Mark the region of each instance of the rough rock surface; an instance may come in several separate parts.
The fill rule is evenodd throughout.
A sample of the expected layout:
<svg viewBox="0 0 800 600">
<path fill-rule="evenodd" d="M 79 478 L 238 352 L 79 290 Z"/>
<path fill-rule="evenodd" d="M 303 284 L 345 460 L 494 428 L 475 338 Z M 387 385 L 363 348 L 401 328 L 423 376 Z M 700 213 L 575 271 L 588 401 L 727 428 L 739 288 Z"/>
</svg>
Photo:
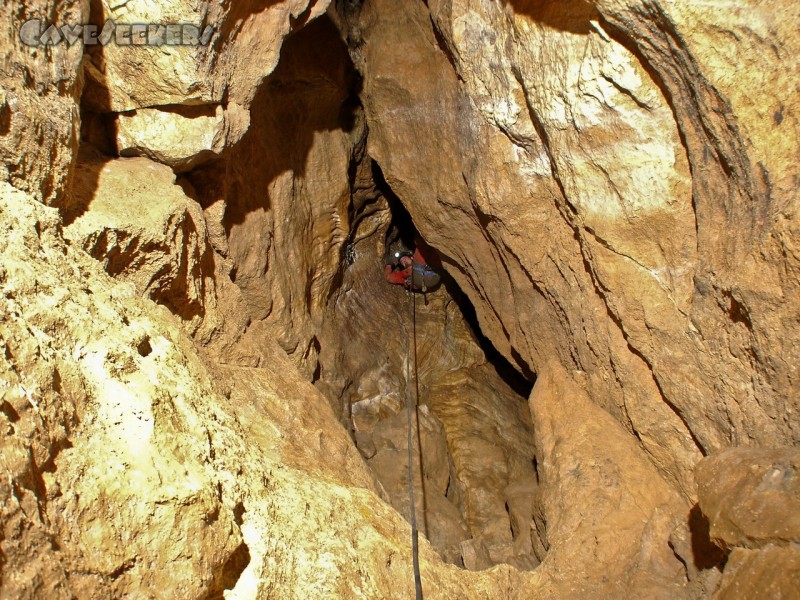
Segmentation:
<svg viewBox="0 0 800 600">
<path fill-rule="evenodd" d="M 33 48 L 22 44 L 18 34 L 23 23 L 31 19 L 37 19 L 70 24 L 85 22 L 88 12 L 86 2 L 76 0 L 56 3 L 4 3 L 0 10 L 0 18 L 5 25 L 0 38 L 0 178 L 30 193 L 40 201 L 53 202 L 63 196 L 69 183 L 74 155 L 78 146 L 79 113 L 78 106 L 82 91 L 81 64 L 83 49 L 81 44 Z"/>
<path fill-rule="evenodd" d="M 121 156 L 134 156 L 143 155 L 171 167 L 177 172 L 184 172 L 212 159 L 222 151 L 225 139 L 225 125 L 224 112 L 221 106 L 211 107 L 187 108 L 180 110 L 165 110 L 143 108 L 127 113 L 120 114 L 117 118 L 117 150 Z"/>
<path fill-rule="evenodd" d="M 3 479 L 2 488 L 2 596 L 51 598 L 135 596 L 181 598 L 218 597 L 224 589 L 228 598 L 402 597 L 412 594 L 408 525 L 378 497 L 372 475 L 318 391 L 299 377 L 277 347 L 267 370 L 205 365 L 176 317 L 137 296 L 131 284 L 116 282 L 103 273 L 100 264 L 62 240 L 58 214 L 4 183 L 0 195 L 0 225 L 4 241 L 0 277 L 2 300 L 2 359 Z M 536 579 L 507 567 L 472 575 L 442 564 L 428 544 L 422 543 L 423 572 L 429 597 L 515 598 Z"/>
<path fill-rule="evenodd" d="M 800 451 L 794 448 L 779 449 L 731 449 L 704 459 L 698 466 L 696 474 L 701 508 L 711 522 L 710 535 L 729 545 L 757 548 L 768 542 L 800 543 L 800 482 L 797 478 L 797 473 L 800 468 Z"/>
<path fill-rule="evenodd" d="M 357 223 L 351 236 L 352 262 L 344 269 L 341 285 L 328 305 L 318 337 L 321 347 L 316 385 L 330 397 L 359 448 L 386 491 L 393 506 L 408 517 L 406 415 L 407 385 L 420 405 L 418 430 L 423 450 L 414 460 L 417 514 L 423 531 L 446 560 L 479 570 L 500 562 L 533 569 L 543 554 L 536 555 L 532 548 L 543 546 L 538 531 L 532 531 L 536 492 L 533 429 L 525 402 L 491 366 L 446 287 L 415 301 L 399 287 L 387 285 L 383 279 L 384 245 L 390 214 L 386 198 L 380 195 L 364 203 L 353 221 Z"/>
<path fill-rule="evenodd" d="M 144 158 L 105 159 L 87 147 L 78 160 L 72 195 L 86 201 L 74 203 L 62 211 L 67 237 L 75 241 L 90 255 L 101 261 L 106 272 L 115 277 L 132 282 L 140 294 L 168 307 L 183 318 L 191 330 L 197 330 L 206 316 L 215 306 L 215 287 L 213 279 L 213 260 L 201 208 L 176 185 L 174 173 L 167 167 Z"/>
<path fill-rule="evenodd" d="M 585 386 L 594 400 L 628 427 L 660 470 L 689 497 L 693 496 L 692 467 L 702 454 L 731 444 L 796 442 L 792 402 L 794 333 L 776 334 L 796 313 L 794 264 L 790 230 L 796 227 L 794 199 L 774 202 L 763 173 L 789 168 L 778 154 L 774 166 L 747 152 L 742 132 L 732 125 L 733 111 L 713 84 L 716 71 L 700 76 L 689 45 L 678 36 L 668 6 L 637 2 L 583 3 L 519 2 L 430 2 L 430 15 L 423 5 L 374 0 L 350 17 L 354 62 L 365 76 L 363 97 L 370 132 L 368 152 L 379 162 L 392 188 L 400 195 L 426 238 L 448 257 L 447 267 L 475 304 L 484 331 L 507 357 L 538 372 L 553 356 Z M 797 36 L 775 34 L 769 42 L 751 38 L 739 52 L 754 56 L 772 43 L 789 55 Z M 737 32 L 745 13 L 733 11 L 716 27 Z M 751 137 L 772 130 L 766 126 L 751 125 Z"/>
<path fill-rule="evenodd" d="M 739 598 L 760 596 L 774 598 L 792 598 L 800 587 L 800 486 L 798 479 L 800 452 L 796 448 L 760 449 L 733 448 L 706 458 L 698 464 L 696 472 L 700 507 L 710 522 L 710 537 L 730 552 L 716 598 Z"/>
<path fill-rule="evenodd" d="M 0 456 L 6 475 L 0 488 L 0 595 L 54 598 L 144 596 L 179 598 L 409 597 L 412 593 L 403 436 L 408 298 L 380 279 L 391 203 L 402 202 L 420 233 L 440 252 L 452 281 L 417 312 L 422 459 L 414 465 L 426 542 L 422 544 L 423 583 L 427 598 L 792 597 L 797 588 L 796 489 L 798 321 L 798 68 L 800 8 L 785 2 L 674 3 L 663 0 L 370 0 L 170 3 L 95 1 L 4 5 L 0 13 L 11 27 L 0 41 L 0 303 Z M 184 21 L 216 27 L 209 47 L 22 47 L 15 29 L 31 16 L 61 22 Z M 456 306 L 459 287 L 474 306 L 481 330 L 507 361 L 536 384 L 528 408 L 486 356 Z"/>
</svg>

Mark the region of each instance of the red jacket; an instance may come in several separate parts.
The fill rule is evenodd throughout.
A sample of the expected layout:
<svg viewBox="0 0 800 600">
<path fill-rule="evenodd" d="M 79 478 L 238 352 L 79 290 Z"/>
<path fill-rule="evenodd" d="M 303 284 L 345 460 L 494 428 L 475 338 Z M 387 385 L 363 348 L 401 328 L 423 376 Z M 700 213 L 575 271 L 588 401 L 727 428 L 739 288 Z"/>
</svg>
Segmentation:
<svg viewBox="0 0 800 600">
<path fill-rule="evenodd" d="M 392 265 L 385 265 L 385 278 L 389 283 L 401 285 L 405 285 L 407 280 L 412 274 L 413 264 L 421 265 L 431 265 L 431 260 L 435 260 L 435 252 L 426 244 L 417 242 L 417 248 L 414 253 L 412 266 L 394 271 Z M 430 260 L 424 256 L 423 252 L 429 256 Z M 421 246 L 425 246 L 424 250 Z"/>
<path fill-rule="evenodd" d="M 394 284 L 405 285 L 408 278 L 411 277 L 412 271 L 412 267 L 396 271 L 392 270 L 392 265 L 385 265 L 385 277 L 388 282 Z"/>
</svg>

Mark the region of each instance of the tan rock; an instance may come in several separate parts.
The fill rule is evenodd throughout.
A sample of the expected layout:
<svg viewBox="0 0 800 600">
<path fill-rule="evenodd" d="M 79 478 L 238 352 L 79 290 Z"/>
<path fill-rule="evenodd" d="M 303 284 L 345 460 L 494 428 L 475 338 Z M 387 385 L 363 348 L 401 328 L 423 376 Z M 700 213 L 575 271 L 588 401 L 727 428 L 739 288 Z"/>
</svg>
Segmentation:
<svg viewBox="0 0 800 600">
<path fill-rule="evenodd" d="M 797 591 L 800 587 L 800 551 L 794 546 L 786 547 L 768 546 L 760 550 L 751 550 L 740 548 L 734 549 L 726 563 L 725 574 L 719 589 L 714 595 L 715 600 L 726 600 L 740 598 L 765 597 L 779 599 L 789 599 L 797 596 Z"/>
<path fill-rule="evenodd" d="M 717 20 L 666 3 L 610 2 L 564 6 L 548 3 L 430 2 L 430 13 L 421 6 L 375 0 L 340 21 L 359 44 L 352 56 L 365 78 L 363 97 L 370 134 L 368 148 L 426 238 L 451 259 L 444 263 L 475 304 L 482 329 L 508 358 L 537 372 L 556 359 L 599 405 L 636 437 L 631 453 L 644 452 L 665 480 L 690 500 L 694 498 L 693 467 L 702 454 L 734 444 L 796 444 L 793 361 L 798 346 L 783 324 L 796 320 L 796 255 L 791 237 L 796 225 L 794 199 L 772 203 L 778 192 L 764 173 L 797 171 L 785 164 L 785 152 L 796 136 L 785 138 L 771 155 L 749 149 L 769 146 L 744 137 L 773 136 L 766 106 L 792 106 L 791 64 L 761 58 L 772 52 L 791 54 L 797 35 L 773 28 L 768 38 L 750 32 L 738 9 Z M 760 65 L 750 77 L 768 77 L 776 86 L 758 85 L 760 109 L 747 108 L 746 92 L 731 92 L 746 124 L 721 90 L 739 88 L 713 42 L 716 35 L 732 41 L 745 35 L 744 62 Z M 768 31 L 771 17 L 758 5 L 756 31 Z"/>
<path fill-rule="evenodd" d="M 701 3 L 625 0 L 583 2 L 450 0 L 337 2 L 324 18 L 329 2 L 94 2 L 92 20 L 208 22 L 216 31 L 209 48 L 23 48 L 14 33 L 24 15 L 76 23 L 89 17 L 87 3 L 0 8 L 11 29 L 1 45 L 0 183 L 0 430 L 5 477 L 0 485 L 0 595 L 12 597 L 297 597 L 410 597 L 409 529 L 390 504 L 403 511 L 405 367 L 409 360 L 409 297 L 380 279 L 390 214 L 384 195 L 402 203 L 474 305 L 482 330 L 504 357 L 537 382 L 529 410 L 489 363 L 444 289 L 417 308 L 422 459 L 416 469 L 428 538 L 421 547 L 426 598 L 689 597 L 722 597 L 791 596 L 798 587 L 793 473 L 797 443 L 798 283 L 798 10 L 783 2 L 723 2 L 713 14 Z M 708 453 L 697 471 L 700 505 L 710 518 L 712 536 L 733 547 L 726 564 L 704 564 L 697 543 L 695 464 Z M 84 81 L 82 140 L 103 150 L 150 157 L 107 160 L 78 151 L 78 98 Z M 55 211 L 36 205 L 34 199 L 59 206 L 71 245 L 64 242 Z M 449 561 L 488 571 L 475 573 L 442 564 L 434 549 Z M 724 450 L 730 446 L 783 446 L 784 450 Z"/>
<path fill-rule="evenodd" d="M 207 213 L 217 252 L 227 261 L 227 272 L 244 300 L 240 311 L 252 325 L 244 325 L 255 337 L 266 336 L 276 340 L 310 379 L 317 365 L 317 327 L 340 268 L 342 247 L 349 231 L 349 171 L 352 151 L 365 129 L 357 114 L 343 114 L 343 104 L 350 95 L 351 76 L 346 49 L 330 22 L 317 19 L 287 41 L 278 67 L 259 91 L 251 107 L 251 125 L 243 138 L 226 152 L 222 162 L 198 169 L 189 176 Z"/>
<path fill-rule="evenodd" d="M 536 444 L 541 456 L 539 466 L 540 486 L 549 542 L 548 554 L 537 572 L 550 579 L 554 597 L 576 596 L 615 597 L 631 589 L 659 597 L 681 597 L 690 595 L 684 586 L 683 569 L 665 541 L 686 509 L 677 492 L 663 480 L 645 456 L 637 452 L 635 442 L 614 419 L 590 401 L 587 395 L 556 363 L 540 374 L 529 401 L 536 428 Z M 576 572 L 570 564 L 584 565 Z M 571 596 L 564 591 L 574 585 Z M 565 581 L 565 573 L 574 573 Z"/>
<path fill-rule="evenodd" d="M 177 172 L 188 171 L 218 155 L 224 145 L 224 111 L 220 105 L 213 108 L 185 109 L 181 112 L 143 108 L 117 116 L 117 150 L 121 156 L 146 156 L 157 162 L 170 166 Z"/>
<path fill-rule="evenodd" d="M 703 459 L 697 466 L 696 474 L 700 507 L 710 523 L 709 535 L 720 546 L 729 551 L 722 578 L 714 598 L 738 598 L 760 596 L 774 598 L 790 598 L 795 596 L 800 582 L 800 551 L 795 547 L 800 539 L 800 497 L 796 475 L 800 456 L 796 448 L 733 448 Z"/>
<path fill-rule="evenodd" d="M 181 187 L 175 184 L 175 176 L 172 170 L 145 158 L 126 158 L 108 160 L 87 149 L 81 156 L 77 164 L 71 203 L 62 207 L 67 237 L 75 241 L 89 254 L 100 261 L 108 274 L 134 284 L 139 295 L 155 300 L 183 318 L 191 332 L 197 331 L 206 316 L 216 305 L 213 258 L 207 240 L 205 222 L 200 206 L 186 195 Z"/>
<path fill-rule="evenodd" d="M 799 467 L 800 453 L 796 448 L 768 449 L 751 449 L 737 448 L 727 450 L 707 458 L 698 464 L 696 474 L 700 507 L 710 520 L 710 535 L 728 546 L 737 546 L 757 548 L 769 543 L 800 543 L 800 486 L 795 475 Z"/>
<path fill-rule="evenodd" d="M 2 457 L 10 476 L 2 483 L 3 567 L 0 591 L 5 598 L 29 595 L 52 598 L 141 596 L 204 597 L 262 598 L 278 593 L 283 597 L 407 597 L 412 591 L 408 525 L 371 491 L 371 475 L 326 406 L 326 401 L 281 360 L 275 370 L 227 371 L 206 367 L 175 317 L 136 297 L 130 284 L 112 281 L 95 261 L 61 239 L 57 211 L 39 206 L 33 199 L 4 183 L 0 189 L 0 226 L 6 242 L 0 249 L 2 312 L 3 428 Z M 420 548 L 426 597 L 522 598 L 537 580 L 505 566 L 474 575 L 443 564 L 424 541 Z M 279 409 L 270 417 L 249 401 L 257 388 L 263 405 Z M 309 433 L 309 438 L 295 439 L 298 428 Z"/>
<path fill-rule="evenodd" d="M 218 105 L 224 98 L 237 105 L 248 107 L 253 99 L 258 85 L 277 65 L 282 42 L 290 31 L 293 22 L 311 20 L 324 12 L 328 2 L 310 2 L 306 0 L 285 0 L 262 6 L 256 2 L 175 2 L 167 4 L 156 4 L 142 0 L 119 2 L 104 0 L 96 4 L 97 11 L 91 18 L 100 26 L 109 21 L 119 24 L 187 24 L 197 27 L 203 35 L 207 27 L 212 28 L 209 45 L 124 45 L 110 44 L 92 51 L 86 67 L 89 84 L 87 102 L 94 112 L 123 112 L 149 107 L 180 105 Z"/>
<path fill-rule="evenodd" d="M 45 48 L 24 45 L 19 35 L 24 23 L 35 20 L 68 24 L 83 23 L 88 15 L 87 2 L 67 2 L 54 7 L 51 3 L 33 1 L 22 6 L 6 3 L 0 8 L 0 18 L 5 25 L 3 37 L 0 41 L 0 181 L 6 181 L 46 203 L 56 202 L 63 196 L 69 183 L 74 155 L 77 151 L 79 122 L 78 103 L 82 90 L 80 70 L 83 48 L 81 44 L 69 45 L 63 43 Z M 41 32 L 41 26 L 34 24 L 37 32 Z"/>
</svg>

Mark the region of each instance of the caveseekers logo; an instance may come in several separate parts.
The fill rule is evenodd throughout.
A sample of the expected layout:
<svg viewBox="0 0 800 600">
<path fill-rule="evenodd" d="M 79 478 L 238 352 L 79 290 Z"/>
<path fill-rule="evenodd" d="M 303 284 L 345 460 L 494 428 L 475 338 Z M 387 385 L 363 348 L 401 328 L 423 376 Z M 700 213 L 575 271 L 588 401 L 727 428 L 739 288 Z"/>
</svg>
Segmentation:
<svg viewBox="0 0 800 600">
<path fill-rule="evenodd" d="M 190 24 L 118 24 L 112 21 L 106 21 L 102 27 L 93 24 L 57 25 L 33 18 L 22 24 L 19 31 L 20 40 L 25 45 L 33 47 L 82 43 L 86 45 L 106 45 L 112 42 L 119 46 L 208 46 L 215 30 L 211 25 L 203 28 Z"/>
</svg>

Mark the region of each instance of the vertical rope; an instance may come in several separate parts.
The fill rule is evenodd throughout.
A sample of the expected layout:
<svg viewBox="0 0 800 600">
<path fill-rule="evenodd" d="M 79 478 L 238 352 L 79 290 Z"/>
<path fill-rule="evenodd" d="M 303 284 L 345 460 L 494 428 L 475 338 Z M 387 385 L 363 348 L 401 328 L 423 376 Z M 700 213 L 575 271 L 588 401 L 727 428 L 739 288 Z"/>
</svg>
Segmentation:
<svg viewBox="0 0 800 600">
<path fill-rule="evenodd" d="M 415 406 L 412 397 L 410 372 L 412 357 L 412 350 L 411 345 L 412 337 L 406 328 L 407 351 L 406 364 L 407 426 L 408 468 L 408 487 L 410 503 L 410 514 L 412 533 L 412 555 L 416 600 L 422 600 L 422 589 L 419 563 L 418 530 L 414 495 L 413 450 L 413 435 Z M 413 329 L 413 357 L 415 364 L 415 380 L 417 376 L 416 359 L 416 301 L 414 292 L 410 289 L 412 319 Z"/>
</svg>

